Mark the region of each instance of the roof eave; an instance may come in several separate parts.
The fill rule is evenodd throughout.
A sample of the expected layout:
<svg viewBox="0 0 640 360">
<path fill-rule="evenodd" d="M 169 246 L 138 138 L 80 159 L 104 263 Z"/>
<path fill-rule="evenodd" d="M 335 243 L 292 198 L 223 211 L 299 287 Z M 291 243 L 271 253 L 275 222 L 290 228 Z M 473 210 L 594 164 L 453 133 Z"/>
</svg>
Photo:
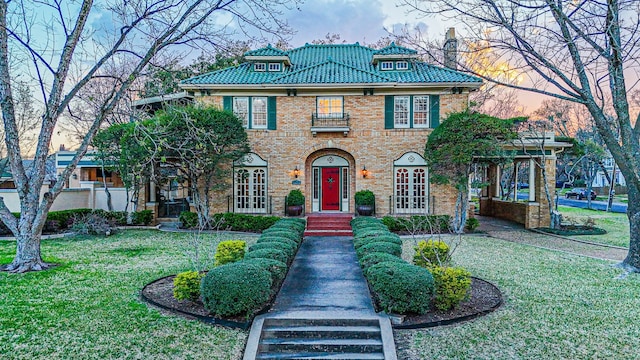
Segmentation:
<svg viewBox="0 0 640 360">
<path fill-rule="evenodd" d="M 398 88 L 437 88 L 460 87 L 472 89 L 478 89 L 482 84 L 482 82 L 449 82 L 427 83 L 410 83 L 388 82 L 386 83 L 341 83 L 319 84 L 230 84 L 179 84 L 180 87 L 186 90 L 201 90 L 224 89 L 288 89 L 295 88 L 299 89 L 310 88 Z"/>
</svg>

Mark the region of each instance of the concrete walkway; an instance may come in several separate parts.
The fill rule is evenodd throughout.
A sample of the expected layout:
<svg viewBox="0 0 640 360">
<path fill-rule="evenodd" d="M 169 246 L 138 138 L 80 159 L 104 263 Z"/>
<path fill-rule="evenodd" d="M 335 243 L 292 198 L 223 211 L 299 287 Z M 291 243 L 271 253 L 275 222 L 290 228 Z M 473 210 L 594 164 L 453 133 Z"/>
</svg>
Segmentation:
<svg viewBox="0 0 640 360">
<path fill-rule="evenodd" d="M 306 238 L 301 245 L 272 308 L 271 312 L 307 312 L 326 311 L 337 312 L 346 311 L 360 313 L 375 314 L 367 284 L 360 267 L 350 237 L 324 237 L 312 236 Z"/>
</svg>

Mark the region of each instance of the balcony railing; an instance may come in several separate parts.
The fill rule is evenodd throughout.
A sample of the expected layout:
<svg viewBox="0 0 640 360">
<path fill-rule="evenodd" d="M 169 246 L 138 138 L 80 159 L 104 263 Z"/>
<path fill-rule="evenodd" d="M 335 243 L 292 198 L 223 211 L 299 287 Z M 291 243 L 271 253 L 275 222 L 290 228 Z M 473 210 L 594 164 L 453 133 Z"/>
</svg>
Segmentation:
<svg viewBox="0 0 640 360">
<path fill-rule="evenodd" d="M 311 118 L 312 119 L 311 130 L 314 136 L 319 132 L 342 132 L 346 137 L 350 129 L 349 120 L 350 118 L 348 113 L 334 114 L 324 114 L 312 113 Z"/>
</svg>

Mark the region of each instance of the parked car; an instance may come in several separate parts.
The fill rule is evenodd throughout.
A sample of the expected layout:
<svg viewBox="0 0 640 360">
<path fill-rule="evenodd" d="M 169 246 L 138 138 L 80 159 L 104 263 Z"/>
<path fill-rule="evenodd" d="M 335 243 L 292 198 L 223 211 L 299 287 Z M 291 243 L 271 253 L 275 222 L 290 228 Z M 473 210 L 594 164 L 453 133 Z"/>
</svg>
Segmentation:
<svg viewBox="0 0 640 360">
<path fill-rule="evenodd" d="M 574 188 L 565 193 L 565 198 L 569 199 L 573 197 L 578 199 L 579 200 L 586 199 L 587 197 L 587 189 L 583 188 Z M 598 194 L 594 191 L 592 189 L 590 194 L 591 200 L 595 200 Z"/>
</svg>

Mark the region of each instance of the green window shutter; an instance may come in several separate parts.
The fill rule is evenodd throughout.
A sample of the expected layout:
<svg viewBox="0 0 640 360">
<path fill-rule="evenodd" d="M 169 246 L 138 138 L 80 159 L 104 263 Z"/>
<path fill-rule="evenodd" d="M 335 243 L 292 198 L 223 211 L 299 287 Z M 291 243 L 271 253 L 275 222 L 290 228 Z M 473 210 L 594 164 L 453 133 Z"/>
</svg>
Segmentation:
<svg viewBox="0 0 640 360">
<path fill-rule="evenodd" d="M 394 96 L 390 95 L 386 95 L 385 98 L 385 129 L 393 129 L 394 127 Z"/>
<path fill-rule="evenodd" d="M 436 128 L 440 123 L 440 99 L 439 95 L 430 95 L 430 118 L 431 128 Z"/>
<path fill-rule="evenodd" d="M 409 128 L 414 128 L 414 96 L 409 96 Z"/>
<path fill-rule="evenodd" d="M 268 96 L 267 107 L 267 128 L 270 130 L 276 130 L 277 124 L 277 119 L 276 121 L 277 116 L 276 107 L 276 97 L 274 96 L 270 96 L 269 98 Z"/>
<path fill-rule="evenodd" d="M 232 97 L 230 96 L 224 96 L 223 99 L 223 109 L 226 110 L 232 111 Z"/>
</svg>

